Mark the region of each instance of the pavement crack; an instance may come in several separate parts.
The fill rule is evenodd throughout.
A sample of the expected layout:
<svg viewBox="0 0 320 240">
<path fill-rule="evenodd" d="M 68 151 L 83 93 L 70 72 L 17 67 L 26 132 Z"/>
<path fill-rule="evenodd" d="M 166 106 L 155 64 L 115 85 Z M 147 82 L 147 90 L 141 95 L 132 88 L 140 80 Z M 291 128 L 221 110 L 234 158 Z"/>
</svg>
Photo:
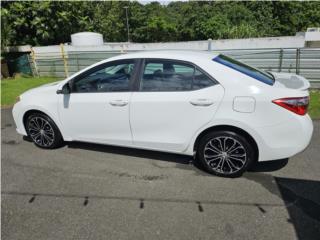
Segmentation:
<svg viewBox="0 0 320 240">
<path fill-rule="evenodd" d="M 29 203 L 35 202 L 34 201 L 37 195 L 35 194 L 29 199 Z"/>
<path fill-rule="evenodd" d="M 11 145 L 15 145 L 19 143 L 14 140 L 10 140 L 8 141 L 2 141 L 3 144 Z"/>
<path fill-rule="evenodd" d="M 198 206 L 198 208 L 199 212 L 203 212 L 204 210 L 200 202 L 197 202 Z"/>
<path fill-rule="evenodd" d="M 263 214 L 267 212 L 266 211 L 260 204 L 255 204 L 256 206 Z"/>
<path fill-rule="evenodd" d="M 88 205 L 89 197 L 87 196 L 86 195 L 83 205 L 86 206 Z"/>
<path fill-rule="evenodd" d="M 142 198 L 140 201 L 140 209 L 144 209 L 144 200 Z"/>
</svg>

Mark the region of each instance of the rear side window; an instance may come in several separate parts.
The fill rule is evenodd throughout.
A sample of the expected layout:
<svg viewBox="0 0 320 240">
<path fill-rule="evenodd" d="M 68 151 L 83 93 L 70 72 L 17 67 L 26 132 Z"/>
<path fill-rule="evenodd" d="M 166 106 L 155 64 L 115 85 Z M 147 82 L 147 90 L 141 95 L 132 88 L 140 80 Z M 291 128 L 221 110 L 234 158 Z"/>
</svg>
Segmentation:
<svg viewBox="0 0 320 240">
<path fill-rule="evenodd" d="M 170 60 L 146 60 L 143 72 L 140 83 L 140 91 L 186 91 L 195 90 L 211 86 L 215 84 L 207 75 L 203 73 L 194 66 L 193 65 L 182 62 Z"/>
<path fill-rule="evenodd" d="M 268 73 L 250 66 L 231 58 L 224 55 L 219 55 L 212 60 L 231 68 L 249 76 L 257 80 L 265 83 L 269 85 L 273 85 L 274 83 L 274 79 L 272 75 Z"/>
<path fill-rule="evenodd" d="M 193 82 L 193 90 L 196 90 L 208 87 L 214 85 L 214 83 L 211 78 L 208 77 L 208 76 L 197 69 L 195 71 Z"/>
</svg>

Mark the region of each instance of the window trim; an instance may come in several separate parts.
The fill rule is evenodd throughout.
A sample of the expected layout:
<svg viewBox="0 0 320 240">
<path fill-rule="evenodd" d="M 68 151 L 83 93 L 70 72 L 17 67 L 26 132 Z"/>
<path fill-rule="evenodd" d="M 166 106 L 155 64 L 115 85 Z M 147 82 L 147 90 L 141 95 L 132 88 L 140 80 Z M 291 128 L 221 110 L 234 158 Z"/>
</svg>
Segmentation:
<svg viewBox="0 0 320 240">
<path fill-rule="evenodd" d="M 134 84 L 137 73 L 139 70 L 141 64 L 141 60 L 138 58 L 130 58 L 126 59 L 121 59 L 103 63 L 93 67 L 69 80 L 66 84 L 69 84 L 70 88 L 70 94 L 74 94 L 93 93 L 119 93 L 132 92 L 134 87 Z M 118 65 L 127 63 L 125 62 L 130 62 L 132 61 L 134 65 L 132 74 L 129 80 L 129 89 L 126 91 L 107 91 L 97 92 L 99 91 L 93 92 L 76 92 L 74 88 L 74 83 L 79 80 L 95 72 L 112 65 Z"/>
<path fill-rule="evenodd" d="M 137 74 L 137 78 L 135 80 L 136 82 L 134 91 L 139 92 L 186 92 L 197 91 L 219 84 L 219 82 L 204 70 L 200 67 L 192 62 L 181 60 L 174 59 L 160 58 L 145 58 L 141 59 L 141 63 L 139 74 Z M 177 64 L 181 63 L 182 64 L 189 65 L 194 67 L 194 73 L 197 69 L 198 70 L 203 74 L 207 76 L 213 83 L 213 85 L 209 86 L 204 88 L 198 89 L 182 90 L 178 91 L 174 90 L 173 91 L 163 90 L 152 91 L 146 90 L 141 90 L 140 87 L 141 82 L 144 71 L 145 65 L 146 65 L 146 61 L 164 61 L 177 62 Z M 193 86 L 193 80 L 192 82 L 192 88 Z"/>
</svg>

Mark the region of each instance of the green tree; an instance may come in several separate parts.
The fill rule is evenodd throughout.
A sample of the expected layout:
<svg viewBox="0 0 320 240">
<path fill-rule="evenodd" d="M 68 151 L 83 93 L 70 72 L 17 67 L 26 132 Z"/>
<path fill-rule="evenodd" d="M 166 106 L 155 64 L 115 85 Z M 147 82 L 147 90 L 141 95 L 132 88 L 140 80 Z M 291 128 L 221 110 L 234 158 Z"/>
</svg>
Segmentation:
<svg viewBox="0 0 320 240">
<path fill-rule="evenodd" d="M 228 19 L 226 15 L 218 14 L 201 23 L 200 21 L 200 23 L 195 30 L 196 30 L 197 35 L 201 37 L 203 39 L 209 39 L 207 38 L 218 39 L 227 38 L 229 33 L 230 24 L 230 20 Z"/>
<path fill-rule="evenodd" d="M 5 45 L 6 46 L 10 45 L 12 37 L 13 37 L 13 28 L 8 20 L 8 16 L 9 12 L 7 9 L 2 8 L 1 11 L 1 47 L 2 49 Z"/>
<path fill-rule="evenodd" d="M 181 2 L 172 2 L 167 5 L 162 5 L 156 2 L 143 5 L 135 1 L 131 2 L 117 1 L 104 2 L 86 1 L 82 2 L 76 1 L 40 1 L 36 2 L 24 1 L 16 1 L 14 2 L 2 2 L 1 17 L 1 26 L 2 42 L 1 46 L 30 44 L 35 45 L 44 45 L 57 44 L 70 41 L 70 34 L 85 31 L 93 31 L 102 33 L 105 41 L 111 42 L 118 41 L 127 41 L 126 16 L 124 6 L 129 6 L 129 20 L 131 40 L 135 42 L 182 41 L 195 40 L 233 38 L 292 35 L 299 31 L 304 31 L 309 27 L 320 27 L 320 2 L 291 2 L 287 1 L 271 2 L 250 1 L 246 2 L 203 2 L 199 1 Z"/>
</svg>

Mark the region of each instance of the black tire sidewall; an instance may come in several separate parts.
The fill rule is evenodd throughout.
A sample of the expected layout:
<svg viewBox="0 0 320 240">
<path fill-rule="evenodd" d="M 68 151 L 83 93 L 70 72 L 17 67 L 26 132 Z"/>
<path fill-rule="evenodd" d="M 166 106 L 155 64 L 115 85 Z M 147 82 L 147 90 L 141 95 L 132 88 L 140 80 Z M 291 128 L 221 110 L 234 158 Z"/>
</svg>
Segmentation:
<svg viewBox="0 0 320 240">
<path fill-rule="evenodd" d="M 32 113 L 27 117 L 26 124 L 26 130 L 28 135 L 32 140 L 35 145 L 40 148 L 49 149 L 53 149 L 61 146 L 63 139 L 61 134 L 58 128 L 54 122 L 51 118 L 44 114 L 38 113 Z M 53 143 L 49 146 L 42 146 L 37 144 L 30 136 L 29 130 L 28 125 L 29 127 L 29 121 L 35 117 L 39 117 L 43 118 L 48 121 L 52 128 L 54 132 L 54 139 Z"/>
<path fill-rule="evenodd" d="M 240 177 L 251 165 L 254 161 L 255 157 L 255 153 L 254 149 L 246 138 L 237 133 L 230 131 L 214 131 L 216 132 L 211 132 L 203 136 L 200 141 L 197 150 L 197 159 L 205 171 L 218 176 L 234 178 L 235 177 Z M 207 143 L 212 139 L 218 137 L 222 137 L 222 136 L 234 138 L 242 144 L 246 151 L 247 156 L 247 160 L 243 167 L 238 171 L 230 174 L 218 172 L 214 170 L 209 166 L 205 160 L 203 155 L 204 149 Z"/>
</svg>

